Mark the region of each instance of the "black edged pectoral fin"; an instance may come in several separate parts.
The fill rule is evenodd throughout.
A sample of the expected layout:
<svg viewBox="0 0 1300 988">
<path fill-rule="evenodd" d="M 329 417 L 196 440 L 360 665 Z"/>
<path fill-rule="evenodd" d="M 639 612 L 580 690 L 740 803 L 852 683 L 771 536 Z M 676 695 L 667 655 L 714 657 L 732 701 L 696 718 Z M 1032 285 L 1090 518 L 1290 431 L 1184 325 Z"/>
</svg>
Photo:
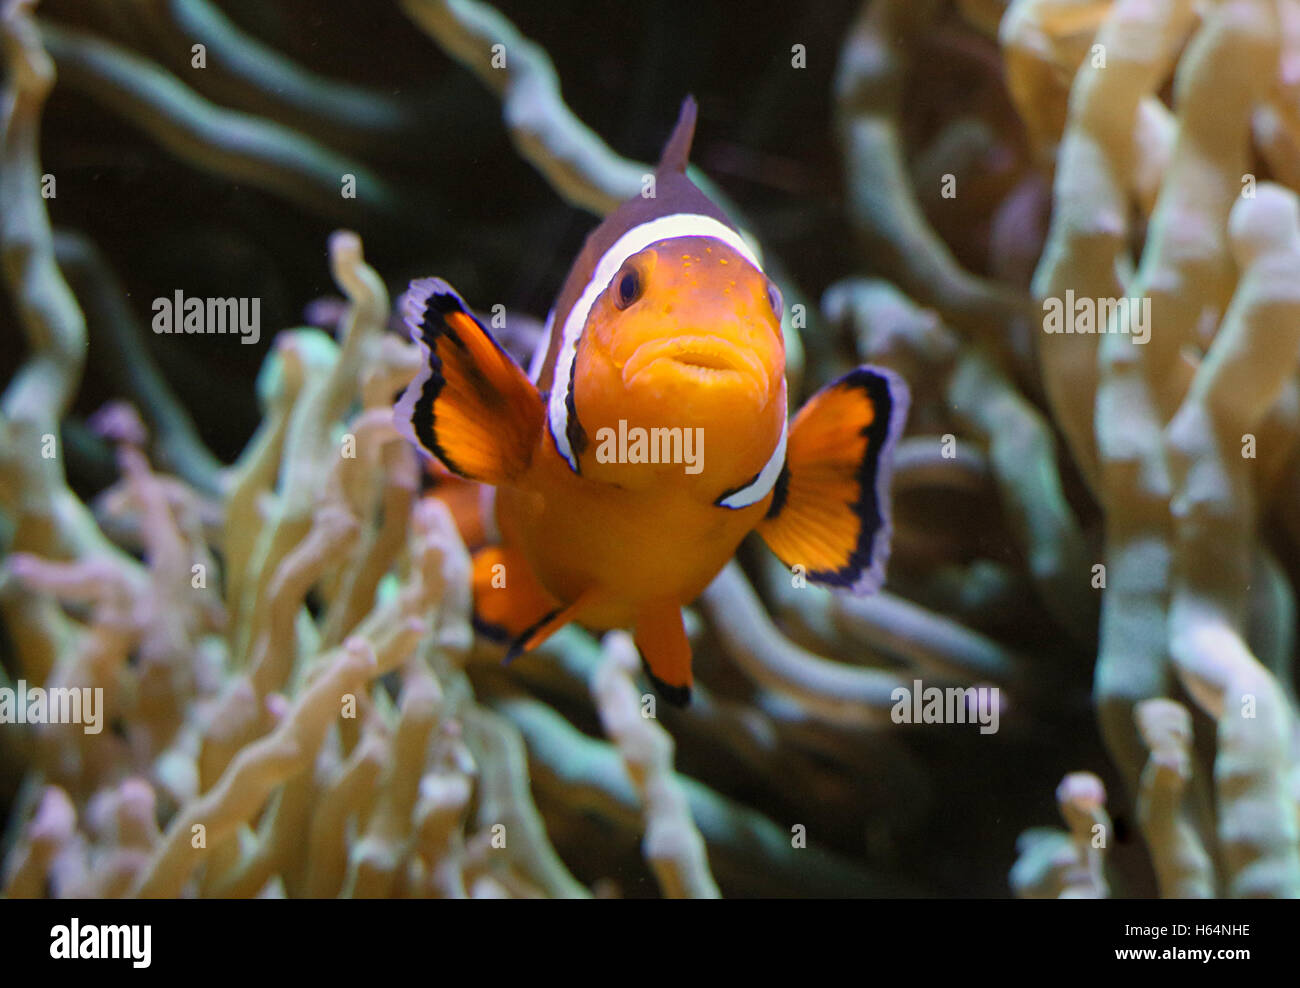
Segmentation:
<svg viewBox="0 0 1300 988">
<path fill-rule="evenodd" d="M 769 513 L 756 528 L 775 554 L 789 567 L 802 566 L 810 581 L 863 593 L 875 591 L 883 582 L 890 540 L 889 482 L 893 447 L 902 431 L 909 400 L 908 390 L 901 378 L 889 371 L 862 365 L 816 393 L 794 418 L 789 436 L 786 467 L 778 481 Z"/>
<path fill-rule="evenodd" d="M 543 399 L 524 372 L 471 313 L 453 288 L 440 278 L 414 280 L 401 303 L 406 324 L 426 361 L 399 401 L 395 413 L 399 428 L 425 451 L 459 476 L 494 485 L 511 482 L 528 468 L 544 419 Z"/>
</svg>

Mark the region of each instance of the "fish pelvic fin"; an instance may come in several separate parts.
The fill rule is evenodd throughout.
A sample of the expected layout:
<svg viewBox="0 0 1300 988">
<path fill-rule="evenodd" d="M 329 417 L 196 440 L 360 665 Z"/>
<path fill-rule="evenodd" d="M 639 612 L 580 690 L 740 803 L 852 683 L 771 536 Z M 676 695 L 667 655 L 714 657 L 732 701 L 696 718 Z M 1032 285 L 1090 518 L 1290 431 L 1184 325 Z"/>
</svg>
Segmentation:
<svg viewBox="0 0 1300 988">
<path fill-rule="evenodd" d="M 659 173 L 674 172 L 684 174 L 688 166 L 697 116 L 697 104 L 693 96 L 687 95 L 683 101 L 677 122 L 662 152 L 657 169 Z"/>
<path fill-rule="evenodd" d="M 528 628 L 511 643 L 504 661 L 509 662 L 520 655 L 538 647 L 567 624 L 580 618 L 581 612 L 597 599 L 597 592 L 589 591 L 570 604 L 557 606 Z"/>
<path fill-rule="evenodd" d="M 429 456 L 441 461 L 449 470 L 465 478 L 495 485 L 511 483 L 528 469 L 543 423 L 545 410 L 541 396 L 520 367 L 470 311 L 458 293 L 440 278 L 414 280 L 402 300 L 403 317 L 413 340 L 419 346 L 424 359 L 421 369 L 398 401 L 395 416 L 398 428 Z"/>
<path fill-rule="evenodd" d="M 526 559 L 520 551 L 507 546 L 492 545 L 483 548 L 473 554 L 473 622 L 476 630 L 486 638 L 504 644 L 521 641 L 561 608 L 560 602 L 550 595 L 536 579 Z"/>
<path fill-rule="evenodd" d="M 891 371 L 862 365 L 816 393 L 794 418 L 789 436 L 786 466 L 779 477 L 768 513 L 756 529 L 786 567 L 801 567 L 808 580 L 862 594 L 874 592 L 883 584 L 891 537 L 889 493 L 893 449 L 903 428 L 910 395 L 905 382 Z"/>
<path fill-rule="evenodd" d="M 680 605 L 677 601 L 664 601 L 646 608 L 637 618 L 634 635 L 647 674 L 657 694 L 676 706 L 684 706 L 689 702 L 693 680 L 691 648 L 685 632 Z"/>
</svg>

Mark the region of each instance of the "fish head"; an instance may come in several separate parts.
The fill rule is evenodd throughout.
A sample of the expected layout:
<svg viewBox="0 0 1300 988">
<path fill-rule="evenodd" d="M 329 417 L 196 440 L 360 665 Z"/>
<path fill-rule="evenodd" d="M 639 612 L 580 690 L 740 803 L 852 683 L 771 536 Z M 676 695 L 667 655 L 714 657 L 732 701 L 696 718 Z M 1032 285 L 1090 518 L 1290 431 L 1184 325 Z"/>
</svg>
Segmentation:
<svg viewBox="0 0 1300 988">
<path fill-rule="evenodd" d="M 577 350 L 573 395 L 577 415 L 589 437 L 605 429 L 690 429 L 708 452 L 699 480 L 701 490 L 716 491 L 744 483 L 762 468 L 775 449 L 786 420 L 785 359 L 781 328 L 782 300 L 778 289 L 755 264 L 722 240 L 704 236 L 688 236 L 659 241 L 629 256 L 594 302 Z M 584 456 L 584 474 L 632 488 L 651 482 L 650 472 L 604 458 L 593 464 Z"/>
</svg>

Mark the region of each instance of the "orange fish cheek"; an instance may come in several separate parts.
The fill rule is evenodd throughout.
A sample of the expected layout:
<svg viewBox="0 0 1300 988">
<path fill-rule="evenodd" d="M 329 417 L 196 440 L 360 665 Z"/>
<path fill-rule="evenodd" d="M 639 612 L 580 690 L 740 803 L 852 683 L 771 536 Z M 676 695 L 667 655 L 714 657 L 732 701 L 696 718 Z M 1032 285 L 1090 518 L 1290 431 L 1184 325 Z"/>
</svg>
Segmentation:
<svg viewBox="0 0 1300 988">
<path fill-rule="evenodd" d="M 597 347 L 590 347 L 580 344 L 574 368 L 574 400 L 579 409 L 579 418 L 584 428 L 593 429 L 616 422 L 619 410 L 618 406 L 623 392 L 621 370 L 610 357 L 608 353 Z"/>
<path fill-rule="evenodd" d="M 779 377 L 771 384 L 771 398 L 761 407 L 746 402 L 703 433 L 703 460 L 705 467 L 699 480 L 702 486 L 712 489 L 712 497 L 716 498 L 725 490 L 748 482 L 765 466 L 777 447 L 786 418 L 786 394 L 784 377 Z"/>
<path fill-rule="evenodd" d="M 603 298 L 599 298 L 593 307 L 581 336 L 577 352 L 578 360 L 598 360 L 609 363 L 621 363 L 616 357 L 616 347 L 618 339 L 616 321 L 611 315 L 612 306 Z"/>
<path fill-rule="evenodd" d="M 761 308 L 755 308 L 742 319 L 740 332 L 745 346 L 758 357 L 774 378 L 784 376 L 785 370 L 784 345 L 780 323 L 763 302 Z"/>
<path fill-rule="evenodd" d="M 630 475 L 628 465 L 601 455 L 603 449 L 602 442 L 610 429 L 615 436 L 620 432 L 620 420 L 632 426 L 639 425 L 638 409 L 629 406 L 620 371 L 599 349 L 580 347 L 575 367 L 574 388 L 574 409 L 587 440 L 587 446 L 580 454 L 583 466 L 583 475 L 590 480 L 606 484 L 643 485 L 654 479 L 641 465 L 634 465 Z"/>
</svg>

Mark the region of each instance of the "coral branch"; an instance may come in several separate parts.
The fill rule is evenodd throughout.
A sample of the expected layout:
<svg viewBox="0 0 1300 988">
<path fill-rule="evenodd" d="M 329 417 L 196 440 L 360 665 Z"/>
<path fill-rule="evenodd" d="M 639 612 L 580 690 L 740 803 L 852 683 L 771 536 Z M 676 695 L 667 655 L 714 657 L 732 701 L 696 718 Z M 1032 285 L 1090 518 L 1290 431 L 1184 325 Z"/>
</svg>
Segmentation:
<svg viewBox="0 0 1300 988">
<path fill-rule="evenodd" d="M 1011 885 L 1018 896 L 1024 898 L 1104 898 L 1110 893 L 1102 870 L 1105 850 L 1113 836 L 1113 827 L 1104 807 L 1106 793 L 1100 779 L 1091 773 L 1077 772 L 1066 776 L 1056 790 L 1058 805 L 1069 832 L 1044 828 L 1026 831 L 1017 842 L 1017 859 L 1010 876 Z"/>
<path fill-rule="evenodd" d="M 357 208 L 400 225 L 411 225 L 412 217 L 431 208 L 426 196 L 395 188 L 361 162 L 346 157 L 282 125 L 211 104 L 164 70 L 123 48 L 80 31 L 46 22 L 41 24 L 41 33 L 67 84 L 137 126 L 172 153 L 202 171 L 264 189 L 315 213 L 343 222 L 355 222 Z M 355 177 L 357 198 L 345 199 L 339 194 L 344 175 Z"/>
<path fill-rule="evenodd" d="M 202 856 L 202 848 L 232 834 L 238 825 L 249 820 L 276 786 L 309 766 L 330 723 L 337 717 L 342 697 L 359 689 L 377 670 L 377 656 L 364 641 L 354 639 L 324 667 L 324 671 L 285 714 L 280 726 L 271 734 L 242 750 L 215 787 L 175 817 L 131 894 L 141 897 L 173 897 L 179 895 Z"/>
<path fill-rule="evenodd" d="M 311 72 L 239 27 L 215 5 L 203 0 L 135 0 L 143 27 L 151 34 L 160 56 L 178 68 L 191 68 L 192 46 L 198 42 L 206 48 L 204 71 L 198 74 L 202 89 L 222 102 L 283 121 L 327 143 L 360 152 L 400 148 L 403 137 L 418 141 L 423 120 L 411 101 L 395 97 L 384 91 L 358 86 Z"/>
<path fill-rule="evenodd" d="M 1170 898 L 1210 898 L 1214 893 L 1213 867 L 1205 848 L 1182 808 L 1184 794 L 1193 772 L 1190 751 L 1192 728 L 1187 709 L 1172 700 L 1157 699 L 1139 703 L 1136 713 L 1141 734 L 1151 753 L 1141 777 L 1137 804 L 1139 821 L 1151 852 L 1162 897 Z"/>
<path fill-rule="evenodd" d="M 652 719 L 644 716 L 641 696 L 631 679 L 640 665 L 636 647 L 626 634 L 611 633 L 603 641 L 604 658 L 596 670 L 591 688 L 605 730 L 617 747 L 643 804 L 645 821 L 644 853 L 654 872 L 666 898 L 716 898 L 721 896 L 708 867 L 705 845 L 692 819 L 684 793 L 673 769 L 674 740 Z"/>
<path fill-rule="evenodd" d="M 1003 287 L 979 278 L 962 269 L 949 249 L 925 220 L 907 176 L 900 130 L 903 85 L 914 40 L 937 15 L 938 5 L 930 0 L 891 0 L 864 5 L 844 44 L 835 86 L 837 122 L 846 165 L 850 214 L 864 251 L 875 265 L 883 264 L 905 291 L 942 312 L 954 325 L 984 341 L 1000 358 L 1012 364 L 1019 379 L 1028 379 L 1028 330 L 1032 322 L 1028 300 Z"/>
<path fill-rule="evenodd" d="M 790 697 L 816 717 L 833 724 L 861 726 L 888 723 L 893 690 L 904 683 L 901 677 L 889 672 L 833 662 L 802 649 L 782 636 L 772 623 L 738 564 L 731 562 L 705 591 L 702 599 L 728 653 L 740 668 L 758 683 Z"/>
<path fill-rule="evenodd" d="M 836 895 L 911 894 L 911 888 L 905 880 L 872 874 L 853 862 L 810 846 L 795 847 L 789 832 L 758 813 L 724 797 L 689 778 L 683 782 L 691 814 L 710 850 L 712 870 L 723 888 L 733 887 L 737 893 L 778 894 L 799 888 L 805 894 Z M 498 700 L 493 706 L 511 720 L 523 734 L 533 760 L 534 783 L 558 800 L 568 799 L 585 812 L 595 812 L 639 833 L 641 829 L 640 800 L 615 747 L 584 735 L 547 706 L 535 700 L 516 698 Z"/>
<path fill-rule="evenodd" d="M 1140 102 L 1159 86 L 1193 18 L 1190 0 L 1174 0 L 1167 4 L 1152 4 L 1145 0 L 1117 0 L 1094 40 L 1104 53 L 1104 61 L 1090 60 L 1080 68 L 1071 89 L 1069 118 L 1059 152 L 1054 189 L 1055 206 L 1049 236 L 1032 285 L 1036 300 L 1063 299 L 1068 289 L 1077 297 L 1100 299 L 1125 297 L 1121 281 L 1127 264 L 1128 192 L 1133 186 L 1136 167 L 1133 136 Z M 1039 348 L 1047 394 L 1076 461 L 1094 486 L 1098 476 L 1098 437 L 1094 437 L 1093 407 L 1097 394 L 1096 334 L 1045 333 Z"/>
<path fill-rule="evenodd" d="M 1256 505 L 1250 491 L 1250 462 L 1239 454 L 1241 437 L 1253 430 L 1300 363 L 1300 210 L 1294 193 L 1266 184 L 1255 199 L 1241 199 L 1233 209 L 1230 230 L 1234 255 L 1242 274 L 1225 320 L 1166 435 L 1174 487 L 1176 563 L 1169 613 L 1169 648 L 1180 677 L 1199 704 L 1218 720 L 1219 732 L 1215 774 L 1220 800 L 1220 837 L 1224 847 L 1228 889 L 1234 895 L 1300 896 L 1300 826 L 1289 776 L 1296 713 L 1278 684 L 1251 652 L 1242 638 Z"/>
</svg>

